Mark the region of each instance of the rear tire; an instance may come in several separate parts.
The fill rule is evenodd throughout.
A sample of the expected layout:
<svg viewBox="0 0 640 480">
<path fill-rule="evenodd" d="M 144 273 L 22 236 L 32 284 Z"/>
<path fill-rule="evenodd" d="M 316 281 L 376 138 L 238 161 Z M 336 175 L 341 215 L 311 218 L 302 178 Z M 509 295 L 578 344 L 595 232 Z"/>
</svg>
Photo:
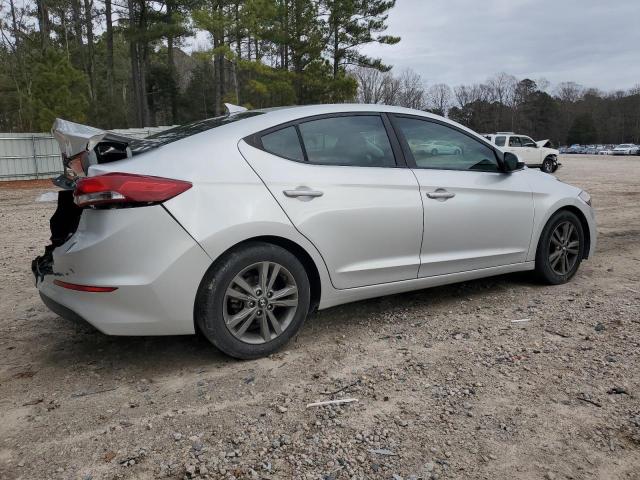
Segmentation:
<svg viewBox="0 0 640 480">
<path fill-rule="evenodd" d="M 555 285 L 565 283 L 571 279 L 577 271 L 584 255 L 585 243 L 584 231 L 581 222 L 575 214 L 567 210 L 561 210 L 552 216 L 542 231 L 538 245 L 536 254 L 535 269 L 538 276 L 544 283 Z"/>
<path fill-rule="evenodd" d="M 198 328 L 211 343 L 227 355 L 240 359 L 255 359 L 274 353 L 286 344 L 301 328 L 308 314 L 310 301 L 310 285 L 305 268 L 292 253 L 278 246 L 263 242 L 249 242 L 228 252 L 218 259 L 205 276 L 200 286 L 196 300 L 195 319 Z"/>
</svg>

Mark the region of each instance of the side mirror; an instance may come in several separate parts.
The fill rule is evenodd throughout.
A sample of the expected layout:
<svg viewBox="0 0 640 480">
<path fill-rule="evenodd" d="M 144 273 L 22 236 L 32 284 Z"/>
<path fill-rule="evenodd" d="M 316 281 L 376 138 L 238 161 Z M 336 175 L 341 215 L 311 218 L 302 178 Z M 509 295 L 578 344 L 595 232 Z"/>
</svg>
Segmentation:
<svg viewBox="0 0 640 480">
<path fill-rule="evenodd" d="M 524 162 L 519 161 L 518 157 L 514 154 L 510 152 L 505 152 L 503 158 L 503 163 L 505 172 L 510 172 L 518 170 L 523 169 L 525 165 Z"/>
</svg>

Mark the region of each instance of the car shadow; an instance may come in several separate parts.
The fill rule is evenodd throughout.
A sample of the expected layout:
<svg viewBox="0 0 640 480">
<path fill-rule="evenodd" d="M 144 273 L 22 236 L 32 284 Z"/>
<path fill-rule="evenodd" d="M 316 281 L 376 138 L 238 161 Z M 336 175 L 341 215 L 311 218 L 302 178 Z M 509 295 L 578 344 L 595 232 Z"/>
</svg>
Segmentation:
<svg viewBox="0 0 640 480">
<path fill-rule="evenodd" d="M 79 364 L 96 365 L 114 370 L 126 370 L 129 375 L 137 370 L 147 372 L 150 368 L 155 374 L 186 369 L 215 368 L 246 363 L 228 357 L 210 344 L 201 334 L 182 336 L 119 337 L 105 335 L 86 323 L 58 318 L 57 334 L 51 338 L 42 352 L 48 362 L 55 362 L 56 368 L 66 369 Z M 314 326 L 328 322 L 337 326 L 359 321 L 366 316 L 388 312 L 401 308 L 437 308 L 449 303 L 454 299 L 467 298 L 478 300 L 488 295 L 497 295 L 508 290 L 526 288 L 542 288 L 542 286 L 533 282 L 529 272 L 510 274 L 360 301 L 335 307 L 315 313 L 300 334 L 299 342 L 306 342 L 311 335 L 315 344 L 330 340 L 335 336 L 336 329 L 313 329 Z"/>
</svg>

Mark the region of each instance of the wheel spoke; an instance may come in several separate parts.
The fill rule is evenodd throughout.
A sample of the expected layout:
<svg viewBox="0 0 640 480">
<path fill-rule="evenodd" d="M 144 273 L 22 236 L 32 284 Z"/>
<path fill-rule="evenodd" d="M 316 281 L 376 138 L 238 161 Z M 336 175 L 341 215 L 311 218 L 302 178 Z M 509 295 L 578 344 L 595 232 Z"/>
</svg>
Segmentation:
<svg viewBox="0 0 640 480">
<path fill-rule="evenodd" d="M 568 240 L 569 226 L 571 225 L 567 222 L 566 221 L 563 225 L 562 241 L 565 242 Z"/>
<path fill-rule="evenodd" d="M 292 295 L 297 293 L 297 287 L 293 285 L 291 285 L 275 292 L 274 293 L 271 299 L 273 304 L 275 300 L 276 300 L 291 296 Z"/>
<path fill-rule="evenodd" d="M 558 255 L 551 263 L 552 270 L 553 269 L 555 269 L 559 262 L 563 257 L 563 255 Z"/>
<path fill-rule="evenodd" d="M 254 320 L 257 315 L 257 309 L 255 309 L 251 314 L 249 317 L 241 326 L 236 332 L 237 337 L 238 336 L 242 336 L 247 330 Z"/>
<path fill-rule="evenodd" d="M 237 313 L 230 318 L 227 324 L 230 328 L 234 328 L 248 316 L 257 309 L 255 307 L 253 308 L 246 308 Z"/>
<path fill-rule="evenodd" d="M 567 252 L 574 255 L 577 255 L 579 252 L 578 248 L 567 248 Z"/>
<path fill-rule="evenodd" d="M 556 230 L 552 236 L 551 237 L 551 242 L 557 246 L 561 247 L 562 246 L 562 242 L 561 240 L 557 238 L 558 231 Z"/>
<path fill-rule="evenodd" d="M 568 272 L 569 268 L 569 264 L 567 254 L 566 256 L 566 252 L 563 256 L 563 274 L 565 274 Z"/>
<path fill-rule="evenodd" d="M 238 275 L 234 278 L 233 283 L 237 285 L 247 292 L 251 297 L 254 297 L 255 293 L 255 289 L 250 286 L 240 275 Z"/>
<path fill-rule="evenodd" d="M 272 289 L 276 279 L 277 279 L 279 273 L 281 268 L 279 264 L 275 264 L 268 281 L 267 288 L 268 291 Z"/>
<path fill-rule="evenodd" d="M 578 248 L 580 243 L 578 240 L 575 240 L 568 243 L 567 248 Z"/>
<path fill-rule="evenodd" d="M 271 340 L 271 334 L 269 328 L 268 320 L 266 315 L 262 315 L 260 319 L 260 327 L 262 338 L 263 338 L 265 342 L 267 342 Z"/>
<path fill-rule="evenodd" d="M 276 335 L 280 335 L 282 333 L 282 329 L 280 324 L 273 313 L 271 311 L 267 311 L 267 315 L 270 322 L 276 334 Z"/>
<path fill-rule="evenodd" d="M 254 298 L 249 296 L 230 287 L 227 291 L 226 294 L 228 296 L 242 301 L 246 301 L 247 302 L 252 300 Z"/>
<path fill-rule="evenodd" d="M 557 250 L 550 254 L 549 259 L 550 262 L 553 262 L 563 253 L 562 250 Z"/>
<path fill-rule="evenodd" d="M 567 242 L 569 241 L 574 231 L 574 227 L 573 224 L 569 223 L 567 223 L 568 227 L 567 232 L 565 239 Z"/>
<path fill-rule="evenodd" d="M 264 292 L 266 291 L 268 275 L 269 267 L 270 264 L 267 262 L 262 262 L 259 269 L 259 284 L 262 291 Z"/>
<path fill-rule="evenodd" d="M 289 307 L 293 307 L 297 306 L 298 302 L 297 299 L 282 299 L 280 300 L 272 301 L 271 304 L 275 307 L 282 307 L 284 306 Z"/>
</svg>

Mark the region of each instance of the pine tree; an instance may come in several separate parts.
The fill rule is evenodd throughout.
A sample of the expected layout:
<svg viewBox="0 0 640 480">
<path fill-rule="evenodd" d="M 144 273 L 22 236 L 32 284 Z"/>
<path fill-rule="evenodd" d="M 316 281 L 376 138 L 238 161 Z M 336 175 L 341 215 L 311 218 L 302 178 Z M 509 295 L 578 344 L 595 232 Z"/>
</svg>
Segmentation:
<svg viewBox="0 0 640 480">
<path fill-rule="evenodd" d="M 389 71 L 390 67 L 382 63 L 380 58 L 372 58 L 361 53 L 359 48 L 369 43 L 396 44 L 400 41 L 399 37 L 382 34 L 387 30 L 386 22 L 388 17 L 388 13 L 395 5 L 395 0 L 321 0 L 327 16 L 328 50 L 333 64 L 333 77 L 337 78 L 341 70 L 350 65 L 369 67 L 384 71 Z"/>
</svg>

